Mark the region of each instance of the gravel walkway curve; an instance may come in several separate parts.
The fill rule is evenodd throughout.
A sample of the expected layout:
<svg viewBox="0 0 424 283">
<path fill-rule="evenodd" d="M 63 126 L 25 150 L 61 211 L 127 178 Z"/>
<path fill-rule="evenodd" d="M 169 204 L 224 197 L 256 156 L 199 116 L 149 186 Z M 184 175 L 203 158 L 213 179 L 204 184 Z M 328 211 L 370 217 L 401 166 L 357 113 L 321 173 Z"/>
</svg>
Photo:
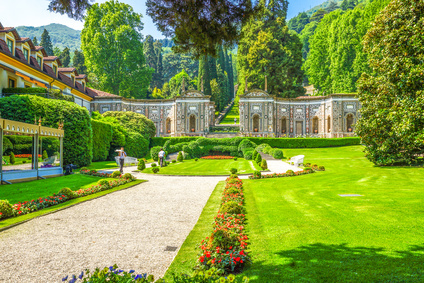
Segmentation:
<svg viewBox="0 0 424 283">
<path fill-rule="evenodd" d="M 124 270 L 134 269 L 140 273 L 154 274 L 156 279 L 163 275 L 177 253 L 185 239 L 196 223 L 217 182 L 222 180 L 226 177 L 169 177 L 146 174 L 136 174 L 137 178 L 150 180 L 132 188 L 116 192 L 49 215 L 37 218 L 18 226 L 0 233 L 0 282 L 60 282 L 64 275 L 78 274 L 87 268 L 103 267 L 116 264 Z M 165 251 L 166 246 L 176 247 L 176 251 Z M 135 167 L 125 169 L 131 171 Z"/>
</svg>

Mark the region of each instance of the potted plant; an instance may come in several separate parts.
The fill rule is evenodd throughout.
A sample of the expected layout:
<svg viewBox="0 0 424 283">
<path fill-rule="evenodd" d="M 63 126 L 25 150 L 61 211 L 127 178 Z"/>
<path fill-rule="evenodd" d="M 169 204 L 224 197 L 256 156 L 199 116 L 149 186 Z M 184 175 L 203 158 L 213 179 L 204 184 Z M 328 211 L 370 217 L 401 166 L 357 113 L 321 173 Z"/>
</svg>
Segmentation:
<svg viewBox="0 0 424 283">
<path fill-rule="evenodd" d="M 317 134 L 318 132 L 317 128 L 316 130 L 315 128 L 314 133 Z"/>
<path fill-rule="evenodd" d="M 352 128 L 350 126 L 348 129 L 348 132 L 352 132 Z"/>
<path fill-rule="evenodd" d="M 253 130 L 256 132 L 258 132 L 258 129 L 256 128 Z"/>
</svg>

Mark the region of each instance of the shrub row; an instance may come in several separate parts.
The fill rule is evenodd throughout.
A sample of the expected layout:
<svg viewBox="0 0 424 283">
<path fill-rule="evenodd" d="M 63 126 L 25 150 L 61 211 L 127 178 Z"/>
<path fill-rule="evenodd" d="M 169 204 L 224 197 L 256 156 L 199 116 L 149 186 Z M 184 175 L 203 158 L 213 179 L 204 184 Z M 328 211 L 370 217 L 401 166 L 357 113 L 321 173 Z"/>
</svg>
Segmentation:
<svg viewBox="0 0 424 283">
<path fill-rule="evenodd" d="M 268 144 L 262 143 L 264 144 L 261 144 L 255 148 L 256 151 L 273 156 L 276 159 L 282 159 L 284 156 L 283 152 L 281 149 L 277 148 L 273 148 Z"/>
<path fill-rule="evenodd" d="M 258 144 L 264 143 L 276 148 L 311 148 L 334 147 L 341 146 L 360 145 L 361 141 L 359 137 L 334 138 L 268 138 L 250 137 L 246 137 L 250 140 Z"/>
<path fill-rule="evenodd" d="M 201 137 L 154 137 L 151 139 L 150 146 L 150 147 L 159 146 L 164 146 L 165 142 L 169 140 L 170 141 L 170 145 L 174 145 L 180 143 L 187 143 L 197 139 Z"/>
<path fill-rule="evenodd" d="M 199 270 L 208 270 L 215 267 L 218 271 L 227 273 L 234 272 L 239 272 L 250 259 L 246 251 L 248 238 L 244 227 L 245 221 L 245 214 L 243 188 L 242 180 L 234 176 L 227 178 L 225 187 L 222 198 L 220 210 L 214 220 L 212 236 L 202 240 L 201 247 L 201 252 L 198 260 Z"/>
<path fill-rule="evenodd" d="M 6 200 L 0 200 L 0 219 L 18 216 L 30 213 L 35 211 L 62 203 L 74 198 L 85 196 L 109 189 L 131 182 L 136 179 L 131 174 L 127 173 L 126 175 L 120 176 L 115 180 L 100 180 L 97 184 L 87 188 L 77 190 L 75 192 L 68 188 L 63 188 L 56 194 L 50 196 L 29 201 L 21 202 L 12 205 Z M 81 174 L 86 174 L 95 176 L 112 178 L 111 174 L 98 173 L 96 170 L 82 170 Z"/>
</svg>

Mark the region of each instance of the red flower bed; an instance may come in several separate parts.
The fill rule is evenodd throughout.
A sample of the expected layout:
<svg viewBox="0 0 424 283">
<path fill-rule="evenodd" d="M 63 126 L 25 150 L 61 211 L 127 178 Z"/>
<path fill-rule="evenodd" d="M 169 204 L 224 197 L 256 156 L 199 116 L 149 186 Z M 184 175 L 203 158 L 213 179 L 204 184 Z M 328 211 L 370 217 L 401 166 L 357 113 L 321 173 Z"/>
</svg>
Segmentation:
<svg viewBox="0 0 424 283">
<path fill-rule="evenodd" d="M 18 158 L 32 158 L 32 154 L 15 154 L 15 157 Z M 43 156 L 40 154 L 37 156 L 40 158 Z"/>
<path fill-rule="evenodd" d="M 234 159 L 234 157 L 230 156 L 223 156 L 218 155 L 214 156 L 206 156 L 200 158 L 202 159 Z"/>
<path fill-rule="evenodd" d="M 202 241 L 200 247 L 202 251 L 198 259 L 200 268 L 206 270 L 211 268 L 215 268 L 226 273 L 238 271 L 243 268 L 244 264 L 250 260 L 246 250 L 248 237 L 246 234 L 244 225 L 245 221 L 245 214 L 233 214 L 219 211 L 217 215 L 214 219 L 213 232 L 211 236 Z M 221 205 L 221 210 L 224 203 L 233 202 L 241 206 L 244 206 L 243 188 L 243 184 L 240 179 L 231 177 L 226 179 L 226 186 L 223 193 Z"/>
</svg>

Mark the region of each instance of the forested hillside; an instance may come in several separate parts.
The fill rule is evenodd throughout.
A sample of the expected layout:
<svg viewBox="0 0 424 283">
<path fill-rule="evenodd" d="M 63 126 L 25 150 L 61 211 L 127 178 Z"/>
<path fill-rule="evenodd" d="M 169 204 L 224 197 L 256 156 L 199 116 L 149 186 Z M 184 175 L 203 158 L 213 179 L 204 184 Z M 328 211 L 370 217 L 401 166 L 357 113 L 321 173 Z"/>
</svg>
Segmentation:
<svg viewBox="0 0 424 283">
<path fill-rule="evenodd" d="M 64 25 L 58 24 L 49 24 L 49 25 L 37 27 L 27 26 L 21 26 L 16 28 L 21 37 L 28 37 L 32 39 L 35 37 L 40 41 L 42 34 L 45 28 L 49 33 L 53 46 L 60 48 L 61 50 L 67 47 L 72 51 L 76 49 L 80 49 L 81 42 L 80 35 L 81 31 L 70 28 Z"/>
</svg>

